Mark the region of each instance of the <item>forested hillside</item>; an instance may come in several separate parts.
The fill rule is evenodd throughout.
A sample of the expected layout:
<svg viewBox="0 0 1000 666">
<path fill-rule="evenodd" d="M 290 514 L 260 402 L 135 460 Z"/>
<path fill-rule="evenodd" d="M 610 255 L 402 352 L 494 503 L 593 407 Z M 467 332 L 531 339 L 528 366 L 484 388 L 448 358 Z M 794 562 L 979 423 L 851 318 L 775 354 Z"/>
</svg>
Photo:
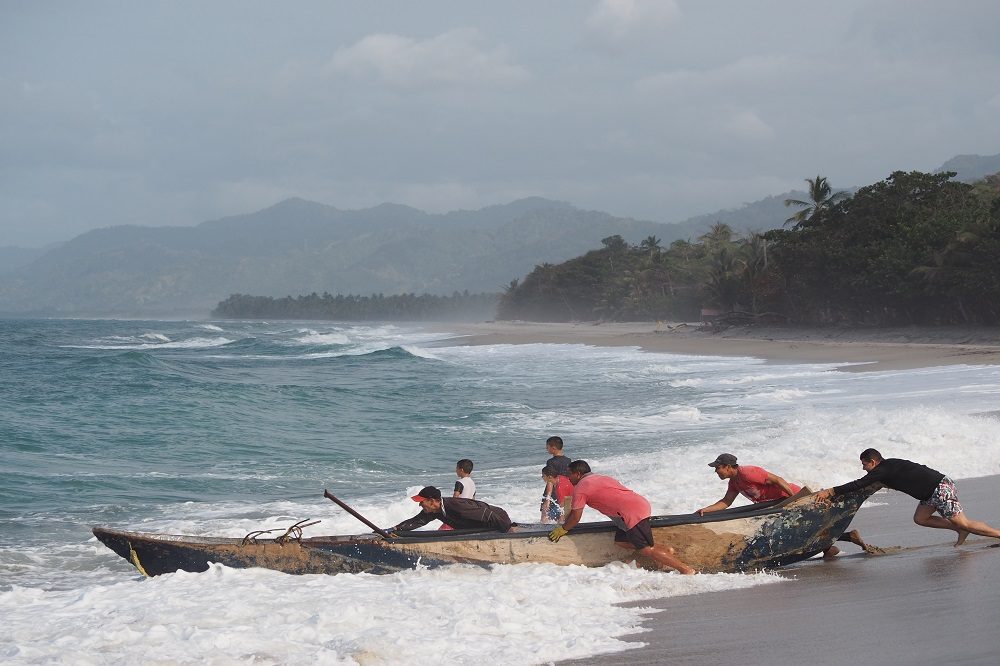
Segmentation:
<svg viewBox="0 0 1000 666">
<path fill-rule="evenodd" d="M 289 319 L 345 321 L 474 321 L 493 318 L 499 294 L 456 292 L 449 296 L 405 294 L 388 296 L 377 294 L 370 296 L 350 295 L 312 294 L 277 298 L 235 294 L 221 302 L 212 312 L 213 317 L 244 319 Z"/>
<path fill-rule="evenodd" d="M 633 246 L 617 235 L 604 238 L 601 247 L 564 263 L 539 265 L 521 281 L 511 282 L 501 300 L 499 318 L 556 321 L 596 319 L 619 320 L 695 320 L 703 309 L 742 314 L 746 320 L 765 316 L 793 323 L 814 324 L 845 323 L 868 325 L 965 323 L 1000 324 L 1000 173 L 970 185 L 953 180 L 954 173 L 895 172 L 885 179 L 851 194 L 834 192 L 824 178 L 809 179 L 810 191 L 807 200 L 789 200 L 787 226 L 762 233 L 737 234 L 726 224 L 718 223 L 694 242 L 679 240 L 664 247 L 655 235 Z"/>
</svg>

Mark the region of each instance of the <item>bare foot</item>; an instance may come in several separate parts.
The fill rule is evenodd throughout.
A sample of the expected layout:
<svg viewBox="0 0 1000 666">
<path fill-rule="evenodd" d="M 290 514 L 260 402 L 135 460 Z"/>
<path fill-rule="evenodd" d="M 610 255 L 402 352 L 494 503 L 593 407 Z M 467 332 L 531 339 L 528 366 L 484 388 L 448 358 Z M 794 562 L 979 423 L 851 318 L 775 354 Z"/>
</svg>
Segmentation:
<svg viewBox="0 0 1000 666">
<path fill-rule="evenodd" d="M 823 559 L 827 560 L 831 560 L 835 558 L 840 552 L 839 548 L 835 546 L 831 546 L 823 552 Z"/>
<path fill-rule="evenodd" d="M 690 567 L 686 567 L 682 569 L 678 569 L 677 571 L 683 575 L 693 575 L 697 573 L 698 572 L 694 569 Z"/>
<path fill-rule="evenodd" d="M 967 530 L 958 530 L 958 536 L 954 546 L 958 547 L 962 545 L 968 537 L 969 533 Z"/>
<path fill-rule="evenodd" d="M 880 547 L 868 544 L 865 544 L 863 548 L 867 554 L 877 555 L 886 554 L 886 550 Z"/>
<path fill-rule="evenodd" d="M 850 542 L 858 546 L 867 551 L 867 546 L 860 534 L 858 530 L 854 529 L 844 534 Z"/>
</svg>

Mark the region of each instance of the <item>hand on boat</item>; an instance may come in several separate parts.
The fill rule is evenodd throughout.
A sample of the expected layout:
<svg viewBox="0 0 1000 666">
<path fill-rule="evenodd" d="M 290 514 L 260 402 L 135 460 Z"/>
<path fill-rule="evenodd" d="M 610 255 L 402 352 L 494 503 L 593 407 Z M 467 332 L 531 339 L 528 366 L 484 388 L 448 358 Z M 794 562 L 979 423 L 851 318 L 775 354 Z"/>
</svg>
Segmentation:
<svg viewBox="0 0 1000 666">
<path fill-rule="evenodd" d="M 549 534 L 548 537 L 551 542 L 557 542 L 564 536 L 568 534 L 568 530 L 565 529 L 561 526 L 554 528 Z"/>
<path fill-rule="evenodd" d="M 833 495 L 833 491 L 831 487 L 831 489 L 824 489 L 817 491 L 814 495 L 815 501 L 825 503 L 829 503 L 829 502 Z"/>
</svg>

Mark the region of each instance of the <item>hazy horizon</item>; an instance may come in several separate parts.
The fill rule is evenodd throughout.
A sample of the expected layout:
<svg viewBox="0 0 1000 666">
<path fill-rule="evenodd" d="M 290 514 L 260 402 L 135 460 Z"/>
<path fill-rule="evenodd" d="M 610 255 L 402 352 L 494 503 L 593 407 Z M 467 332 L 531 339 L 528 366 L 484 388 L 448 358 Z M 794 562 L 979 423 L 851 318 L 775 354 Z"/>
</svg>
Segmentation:
<svg viewBox="0 0 1000 666">
<path fill-rule="evenodd" d="M 623 0 L 509 4 L 497 9 L 452 2 L 356 4 L 310 0 L 286 6 L 232 0 L 207 5 L 191 2 L 5 3 L 0 10 L 0 61 L 2 178 L 0 182 L 0 246 L 40 247 L 97 228 L 119 225 L 184 226 L 255 211 L 294 196 L 348 210 L 392 202 L 432 213 L 480 208 L 535 195 L 622 217 L 669 223 L 802 188 L 804 178 L 822 174 L 837 188 L 875 183 L 895 170 L 932 170 L 956 155 L 1000 152 L 1000 49 L 993 33 L 1000 22 L 1000 5 L 982 0 L 962 3 L 961 10 L 926 1 L 845 2 L 823 7 L 783 1 L 760 3 Z"/>
</svg>

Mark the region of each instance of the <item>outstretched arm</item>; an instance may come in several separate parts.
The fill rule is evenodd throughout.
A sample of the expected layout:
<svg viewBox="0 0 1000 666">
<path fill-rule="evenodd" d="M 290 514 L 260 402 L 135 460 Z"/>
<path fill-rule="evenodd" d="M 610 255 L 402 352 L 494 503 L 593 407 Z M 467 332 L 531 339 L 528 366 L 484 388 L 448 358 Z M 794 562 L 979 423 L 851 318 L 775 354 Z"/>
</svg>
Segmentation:
<svg viewBox="0 0 1000 666">
<path fill-rule="evenodd" d="M 766 484 L 772 485 L 776 485 L 784 491 L 788 497 L 796 494 L 787 482 L 783 478 L 768 472 L 765 481 Z"/>
<path fill-rule="evenodd" d="M 433 520 L 435 516 L 426 512 L 423 511 L 412 518 L 404 521 L 385 531 L 392 532 L 414 530 L 427 524 Z"/>
<path fill-rule="evenodd" d="M 574 527 L 580 522 L 584 510 L 582 509 L 575 509 L 571 511 L 564 522 L 562 528 L 568 531 Z"/>
<path fill-rule="evenodd" d="M 723 498 L 713 504 L 700 509 L 695 512 L 696 514 L 701 515 L 725 509 L 731 506 L 739 491 L 733 490 L 729 490 Z"/>
<path fill-rule="evenodd" d="M 563 525 L 557 527 L 549 533 L 548 539 L 553 542 L 557 542 L 579 523 L 583 513 L 583 508 L 571 510 Z"/>
</svg>

